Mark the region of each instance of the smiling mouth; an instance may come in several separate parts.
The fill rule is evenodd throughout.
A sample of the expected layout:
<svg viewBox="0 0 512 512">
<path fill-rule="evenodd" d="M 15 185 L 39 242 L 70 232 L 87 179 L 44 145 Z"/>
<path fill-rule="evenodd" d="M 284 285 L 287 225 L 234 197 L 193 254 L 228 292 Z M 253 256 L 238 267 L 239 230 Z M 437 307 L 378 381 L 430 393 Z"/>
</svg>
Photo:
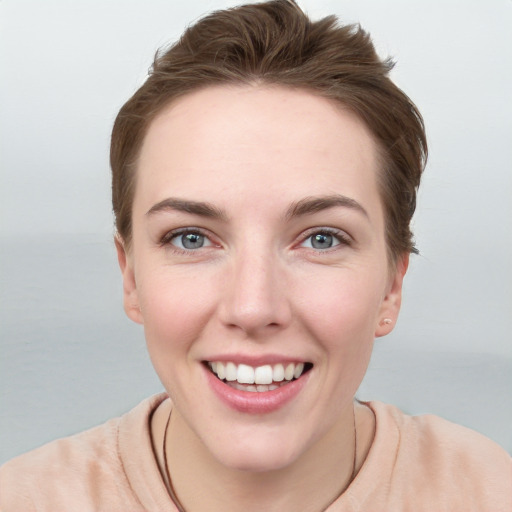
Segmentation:
<svg viewBox="0 0 512 512">
<path fill-rule="evenodd" d="M 275 390 L 296 380 L 309 371 L 314 366 L 310 363 L 291 363 L 270 365 L 266 365 L 255 367 L 243 364 L 236 364 L 232 362 L 208 361 L 205 363 L 208 369 L 220 380 L 231 387 L 240 391 L 259 392 L 266 392 Z"/>
</svg>

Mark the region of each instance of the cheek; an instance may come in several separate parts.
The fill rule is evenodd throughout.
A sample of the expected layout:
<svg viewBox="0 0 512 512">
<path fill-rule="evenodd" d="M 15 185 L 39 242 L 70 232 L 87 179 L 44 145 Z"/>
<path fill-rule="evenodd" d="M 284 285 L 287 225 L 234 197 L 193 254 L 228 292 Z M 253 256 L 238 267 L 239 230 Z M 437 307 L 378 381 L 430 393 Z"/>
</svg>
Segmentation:
<svg viewBox="0 0 512 512">
<path fill-rule="evenodd" d="M 194 357 L 197 341 L 203 334 L 212 310 L 211 290 L 190 278 L 183 280 L 175 276 L 166 276 L 164 271 L 154 276 L 146 275 L 139 290 L 147 349 L 154 368 L 160 380 L 177 407 L 187 409 L 188 397 L 193 396 L 200 379 L 190 377 L 199 371 L 197 361 Z"/>
<path fill-rule="evenodd" d="M 382 290 L 384 286 L 376 276 L 370 272 L 363 274 L 344 269 L 331 269 L 329 279 L 323 279 L 324 286 L 320 287 L 310 283 L 307 301 L 302 302 L 303 317 L 307 319 L 308 325 L 324 343 L 336 349 L 341 350 L 357 349 L 359 343 L 367 340 L 373 342 L 375 327 L 382 300 Z M 304 289 L 302 294 L 307 293 Z"/>
<path fill-rule="evenodd" d="M 163 271 L 157 274 L 144 276 L 141 280 L 142 284 L 139 288 L 141 308 L 143 316 L 147 343 L 152 357 L 154 351 L 167 353 L 170 358 L 174 352 L 187 350 L 200 334 L 210 315 L 213 301 L 211 288 L 205 286 L 205 280 L 188 276 L 184 279 L 179 275 L 166 275 Z"/>
</svg>

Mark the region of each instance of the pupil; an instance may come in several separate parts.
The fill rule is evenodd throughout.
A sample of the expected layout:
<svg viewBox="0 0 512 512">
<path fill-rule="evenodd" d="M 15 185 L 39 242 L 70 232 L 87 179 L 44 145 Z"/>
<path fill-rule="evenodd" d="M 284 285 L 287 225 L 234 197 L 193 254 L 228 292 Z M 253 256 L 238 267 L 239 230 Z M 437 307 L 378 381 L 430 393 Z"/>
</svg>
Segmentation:
<svg viewBox="0 0 512 512">
<path fill-rule="evenodd" d="M 193 233 L 189 233 L 187 234 L 182 236 L 182 243 L 185 248 L 190 249 L 198 248 L 202 247 L 204 241 L 204 237 L 202 235 Z"/>
<path fill-rule="evenodd" d="M 319 233 L 319 234 L 314 235 L 312 241 L 312 246 L 315 248 L 321 249 L 330 248 L 332 245 L 332 239 L 333 239 L 332 235 Z"/>
</svg>

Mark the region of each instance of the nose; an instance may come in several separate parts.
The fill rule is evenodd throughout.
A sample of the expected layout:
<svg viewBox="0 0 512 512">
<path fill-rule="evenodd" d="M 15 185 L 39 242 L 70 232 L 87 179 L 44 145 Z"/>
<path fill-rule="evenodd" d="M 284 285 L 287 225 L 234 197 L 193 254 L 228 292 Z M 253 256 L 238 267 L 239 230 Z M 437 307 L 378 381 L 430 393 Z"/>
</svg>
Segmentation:
<svg viewBox="0 0 512 512">
<path fill-rule="evenodd" d="M 257 253 L 253 251 L 245 251 L 231 262 L 229 276 L 225 283 L 222 302 L 220 306 L 220 314 L 221 320 L 228 328 L 240 330 L 248 336 L 256 339 L 261 338 L 270 333 L 285 328 L 291 321 L 291 309 L 287 291 L 285 273 L 282 265 L 277 256 L 271 254 Z"/>
</svg>

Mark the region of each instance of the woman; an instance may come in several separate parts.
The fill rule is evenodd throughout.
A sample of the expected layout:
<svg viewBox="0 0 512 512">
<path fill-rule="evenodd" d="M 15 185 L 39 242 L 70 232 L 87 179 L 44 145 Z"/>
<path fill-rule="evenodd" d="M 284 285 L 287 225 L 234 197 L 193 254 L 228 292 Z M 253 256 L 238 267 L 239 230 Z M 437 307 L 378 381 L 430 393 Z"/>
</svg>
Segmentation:
<svg viewBox="0 0 512 512">
<path fill-rule="evenodd" d="M 112 135 L 113 202 L 117 230 L 116 245 L 123 278 L 125 312 L 144 327 L 150 358 L 168 394 L 151 397 L 129 413 L 95 429 L 50 444 L 4 465 L 1 475 L 1 510 L 304 510 L 509 510 L 512 503 L 511 459 L 507 453 L 485 437 L 435 417 L 408 417 L 392 406 L 353 400 L 367 367 L 375 337 L 387 335 L 396 323 L 401 303 L 402 282 L 414 244 L 409 226 L 427 150 L 422 120 L 414 105 L 387 77 L 391 64 L 379 60 L 367 35 L 356 27 L 338 27 L 332 17 L 312 23 L 293 2 L 277 1 L 215 13 L 189 28 L 178 43 L 157 57 L 151 76 L 119 112 Z"/>
</svg>

